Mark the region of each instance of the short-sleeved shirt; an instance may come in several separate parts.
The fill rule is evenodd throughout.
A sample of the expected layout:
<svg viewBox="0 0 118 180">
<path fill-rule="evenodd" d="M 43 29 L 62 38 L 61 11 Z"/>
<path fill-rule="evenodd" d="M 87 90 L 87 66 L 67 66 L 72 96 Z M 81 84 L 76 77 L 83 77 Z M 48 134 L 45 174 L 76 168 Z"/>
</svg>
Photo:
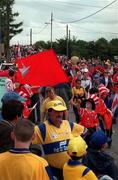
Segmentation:
<svg viewBox="0 0 118 180">
<path fill-rule="evenodd" d="M 56 127 L 48 121 L 47 120 L 42 124 L 40 125 L 35 127 L 35 140 L 32 142 L 35 144 L 42 144 L 45 155 L 48 162 L 53 167 L 62 169 L 63 165 L 68 161 L 69 157 L 67 153 L 67 146 L 69 141 L 73 136 L 77 136 L 82 134 L 84 131 L 84 127 L 73 122 L 69 123 L 70 122 L 66 120 L 62 120 L 61 126 L 58 128 Z"/>
<path fill-rule="evenodd" d="M 63 170 L 63 172 L 64 180 L 73 180 L 71 179 L 76 180 L 97 180 L 97 178 L 93 172 L 88 168 L 80 163 L 80 162 L 76 160 L 77 161 L 71 160 L 70 160 L 64 165 Z"/>
<path fill-rule="evenodd" d="M 50 177 L 52 175 L 50 175 L 48 163 L 44 159 L 37 156 L 31 153 L 27 149 L 23 149 L 17 150 L 19 149 L 15 148 L 7 152 L 0 154 L 0 179 L 3 180 L 39 180 L 50 180 L 54 179 Z"/>
</svg>

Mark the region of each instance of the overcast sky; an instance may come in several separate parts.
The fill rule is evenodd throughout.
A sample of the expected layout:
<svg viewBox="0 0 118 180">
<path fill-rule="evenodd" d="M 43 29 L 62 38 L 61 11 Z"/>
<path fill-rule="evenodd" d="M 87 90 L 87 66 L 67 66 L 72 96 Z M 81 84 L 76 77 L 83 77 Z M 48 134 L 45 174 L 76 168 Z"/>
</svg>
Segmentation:
<svg viewBox="0 0 118 180">
<path fill-rule="evenodd" d="M 113 38 L 118 38 L 118 1 L 103 10 L 95 15 L 88 18 L 75 23 L 68 23 L 72 21 L 78 20 L 91 14 L 101 9 L 105 6 L 112 2 L 114 0 L 15 0 L 15 4 L 13 7 L 14 12 L 19 12 L 20 16 L 16 18 L 16 22 L 23 21 L 23 32 L 15 37 L 11 40 L 11 44 L 29 44 L 30 40 L 30 28 L 32 28 L 33 34 L 33 44 L 37 41 L 42 40 L 46 41 L 50 40 L 50 27 L 51 11 L 53 14 L 53 41 L 60 38 L 64 38 L 66 34 L 66 25 L 68 24 L 70 30 L 71 38 L 74 36 L 80 39 L 88 41 L 92 40 L 96 40 L 101 37 L 103 37 L 109 40 Z M 44 23 L 48 23 L 47 25 Z M 64 23 L 61 22 L 66 22 Z"/>
</svg>

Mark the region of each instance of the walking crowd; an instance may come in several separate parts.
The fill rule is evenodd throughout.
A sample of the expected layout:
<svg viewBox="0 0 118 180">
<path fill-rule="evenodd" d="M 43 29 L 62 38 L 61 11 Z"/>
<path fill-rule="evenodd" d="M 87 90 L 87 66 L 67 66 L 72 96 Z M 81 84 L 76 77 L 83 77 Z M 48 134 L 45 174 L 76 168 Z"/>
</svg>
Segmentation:
<svg viewBox="0 0 118 180">
<path fill-rule="evenodd" d="M 118 63 L 112 63 L 110 60 L 100 61 L 100 59 L 80 59 L 76 57 L 72 57 L 69 61 L 65 56 L 59 56 L 59 62 L 62 68 L 68 77 L 68 82 L 56 84 L 53 86 L 46 86 L 35 87 L 28 84 L 22 84 L 17 81 L 16 70 L 17 72 L 17 65 L 15 69 L 9 68 L 5 83 L 5 92 L 1 100 L 2 104 L 1 108 L 0 123 L 0 180 L 47 180 L 49 179 L 68 180 L 76 179 L 75 180 L 85 179 L 88 180 L 118 180 L 118 169 L 112 157 L 106 153 L 105 148 L 112 148 L 112 140 L 113 124 L 117 125 L 118 117 Z M 70 120 L 70 113 L 73 111 L 75 118 Z"/>
</svg>

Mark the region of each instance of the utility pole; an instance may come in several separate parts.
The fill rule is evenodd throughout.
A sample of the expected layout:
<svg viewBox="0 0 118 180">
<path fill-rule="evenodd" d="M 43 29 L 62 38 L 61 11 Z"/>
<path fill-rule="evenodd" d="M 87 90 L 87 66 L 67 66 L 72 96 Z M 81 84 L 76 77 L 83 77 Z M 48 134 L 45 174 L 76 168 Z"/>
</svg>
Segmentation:
<svg viewBox="0 0 118 180">
<path fill-rule="evenodd" d="M 6 52 L 7 62 L 9 62 L 9 49 L 10 35 L 10 13 L 9 15 L 10 11 L 10 2 L 7 0 L 6 3 Z"/>
<path fill-rule="evenodd" d="M 71 31 L 69 29 L 69 34 L 68 47 L 68 57 L 71 58 L 71 48 L 70 39 L 71 39 L 70 35 Z"/>
<path fill-rule="evenodd" d="M 0 57 L 1 59 L 2 47 L 2 22 L 1 24 L 2 18 L 2 11 L 0 7 Z"/>
<path fill-rule="evenodd" d="M 53 13 L 51 13 L 51 49 L 52 47 L 52 35 L 53 23 Z"/>
<path fill-rule="evenodd" d="M 68 29 L 68 25 L 66 25 L 66 55 L 68 59 L 68 41 L 69 43 L 68 39 L 69 41 L 68 34 L 69 36 Z"/>
<path fill-rule="evenodd" d="M 51 29 L 50 40 L 50 45 L 52 49 L 52 43 L 53 45 L 52 41 L 53 31 L 53 13 L 51 13 L 51 18 L 50 22 L 45 22 L 45 24 L 50 25 L 51 25 Z"/>
<path fill-rule="evenodd" d="M 32 27 L 30 30 L 30 45 L 32 45 Z"/>
</svg>

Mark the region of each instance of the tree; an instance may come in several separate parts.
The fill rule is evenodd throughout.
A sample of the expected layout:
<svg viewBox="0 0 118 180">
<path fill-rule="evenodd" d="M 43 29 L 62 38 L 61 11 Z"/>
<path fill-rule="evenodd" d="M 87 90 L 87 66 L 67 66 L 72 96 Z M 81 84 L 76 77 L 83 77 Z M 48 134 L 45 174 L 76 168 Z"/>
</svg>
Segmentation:
<svg viewBox="0 0 118 180">
<path fill-rule="evenodd" d="M 5 52 L 8 58 L 9 52 L 9 45 L 11 38 L 12 38 L 16 35 L 22 32 L 23 29 L 21 27 L 23 23 L 24 22 L 16 23 L 15 22 L 16 18 L 19 14 L 18 12 L 14 13 L 13 10 L 13 6 L 15 2 L 15 0 L 0 0 L 0 4 L 1 24 L 0 23 L 1 27 L 2 41 L 3 41 L 5 48 Z"/>
<path fill-rule="evenodd" d="M 108 41 L 106 39 L 102 38 L 99 39 L 95 42 L 96 48 L 98 52 L 98 56 L 103 60 L 103 59 L 107 59 L 108 57 L 109 52 L 108 47 Z"/>
<path fill-rule="evenodd" d="M 112 60 L 114 56 L 118 56 L 118 39 L 116 38 L 117 39 L 112 39 L 109 43 L 109 49 L 110 57 Z"/>
<path fill-rule="evenodd" d="M 91 41 L 87 42 L 82 40 L 77 40 L 77 38 L 72 38 L 74 39 L 70 39 L 69 46 L 69 54 L 72 56 L 79 56 L 79 57 L 88 59 L 89 58 L 95 58 L 100 57 L 101 60 L 104 60 L 108 58 L 111 60 L 113 60 L 113 57 L 118 55 L 118 39 L 112 39 L 109 43 L 105 38 L 101 38 L 96 41 Z M 58 54 L 62 55 L 62 54 L 66 55 L 66 42 L 67 44 L 66 38 L 60 38 L 62 39 L 58 39 L 54 42 L 53 43 L 53 48 L 56 52 Z M 40 47 L 40 46 L 45 49 L 49 49 L 50 47 L 50 42 L 39 41 L 35 43 L 35 45 Z"/>
</svg>

